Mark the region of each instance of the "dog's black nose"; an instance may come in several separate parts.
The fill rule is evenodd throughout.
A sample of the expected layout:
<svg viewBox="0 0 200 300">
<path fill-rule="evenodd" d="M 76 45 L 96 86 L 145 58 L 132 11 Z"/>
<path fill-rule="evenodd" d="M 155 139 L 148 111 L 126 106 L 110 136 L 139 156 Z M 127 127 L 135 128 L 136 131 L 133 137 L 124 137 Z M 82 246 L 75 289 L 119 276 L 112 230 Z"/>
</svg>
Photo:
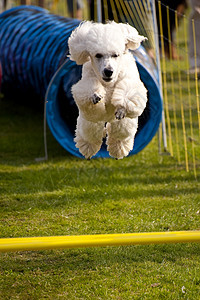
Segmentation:
<svg viewBox="0 0 200 300">
<path fill-rule="evenodd" d="M 104 71 L 105 76 L 107 77 L 111 77 L 113 73 L 113 71 L 114 70 L 110 69 L 105 68 Z"/>
</svg>

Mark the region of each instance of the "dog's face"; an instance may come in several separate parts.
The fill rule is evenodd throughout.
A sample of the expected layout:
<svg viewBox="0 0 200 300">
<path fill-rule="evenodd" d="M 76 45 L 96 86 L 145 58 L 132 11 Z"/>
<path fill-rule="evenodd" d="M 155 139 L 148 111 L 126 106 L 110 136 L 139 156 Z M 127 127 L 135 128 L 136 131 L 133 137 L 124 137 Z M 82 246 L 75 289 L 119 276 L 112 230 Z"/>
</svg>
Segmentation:
<svg viewBox="0 0 200 300">
<path fill-rule="evenodd" d="M 122 58 L 122 54 L 116 51 L 111 51 L 111 53 L 105 53 L 100 51 L 91 55 L 90 56 L 91 62 L 96 75 L 100 81 L 104 84 L 107 84 L 114 83 L 117 81 L 119 73 L 120 73 L 120 62 Z"/>
<path fill-rule="evenodd" d="M 93 68 L 93 69 L 97 77 L 103 85 L 107 85 L 114 84 L 117 80 L 121 70 L 123 69 L 123 58 L 128 49 L 134 50 L 138 48 L 140 44 L 145 38 L 139 35 L 136 29 L 127 24 L 118 24 L 113 21 L 106 24 L 96 23 L 87 21 L 80 24 L 79 27 L 74 30 L 68 40 L 71 60 L 74 60 L 78 64 L 82 65 L 90 60 Z"/>
</svg>

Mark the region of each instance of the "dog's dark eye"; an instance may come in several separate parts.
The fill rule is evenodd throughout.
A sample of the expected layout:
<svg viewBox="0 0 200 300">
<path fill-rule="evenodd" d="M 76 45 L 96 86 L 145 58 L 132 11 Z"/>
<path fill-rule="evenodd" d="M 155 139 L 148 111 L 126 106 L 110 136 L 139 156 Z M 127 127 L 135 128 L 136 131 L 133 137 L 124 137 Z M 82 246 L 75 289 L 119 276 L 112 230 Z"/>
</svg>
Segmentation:
<svg viewBox="0 0 200 300">
<path fill-rule="evenodd" d="M 119 55 L 115 53 L 115 54 L 112 55 L 113 58 L 117 58 Z"/>
<path fill-rule="evenodd" d="M 103 57 L 103 55 L 99 53 L 97 53 L 95 57 L 98 58 L 98 59 Z"/>
</svg>

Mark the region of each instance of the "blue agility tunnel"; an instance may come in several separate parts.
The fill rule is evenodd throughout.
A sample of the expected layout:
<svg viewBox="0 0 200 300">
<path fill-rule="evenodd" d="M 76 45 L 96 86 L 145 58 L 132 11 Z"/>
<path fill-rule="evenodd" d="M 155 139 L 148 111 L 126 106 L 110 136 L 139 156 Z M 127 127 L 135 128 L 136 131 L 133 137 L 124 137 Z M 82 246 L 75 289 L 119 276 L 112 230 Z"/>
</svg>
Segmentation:
<svg viewBox="0 0 200 300">
<path fill-rule="evenodd" d="M 2 85 L 2 92 L 6 94 L 9 90 L 18 91 L 28 99 L 29 95 L 35 95 L 39 98 L 47 101 L 46 108 L 46 116 L 48 125 L 53 135 L 63 148 L 75 156 L 82 157 L 75 145 L 74 140 L 74 135 L 78 110 L 71 94 L 71 86 L 81 78 L 82 67 L 71 61 L 67 58 L 68 52 L 68 39 L 74 29 L 79 25 L 80 21 L 51 14 L 47 10 L 33 6 L 18 6 L 0 14 L 0 60 L 3 72 Z M 136 60 L 141 79 L 148 90 L 148 101 L 146 109 L 139 119 L 139 125 L 137 134 L 136 134 L 134 147 L 130 154 L 131 155 L 135 154 L 142 150 L 151 140 L 155 134 L 161 121 L 162 109 L 162 101 L 158 81 L 158 75 L 154 65 L 142 46 L 132 54 Z M 105 143 L 97 154 L 96 157 L 109 157 Z"/>
</svg>

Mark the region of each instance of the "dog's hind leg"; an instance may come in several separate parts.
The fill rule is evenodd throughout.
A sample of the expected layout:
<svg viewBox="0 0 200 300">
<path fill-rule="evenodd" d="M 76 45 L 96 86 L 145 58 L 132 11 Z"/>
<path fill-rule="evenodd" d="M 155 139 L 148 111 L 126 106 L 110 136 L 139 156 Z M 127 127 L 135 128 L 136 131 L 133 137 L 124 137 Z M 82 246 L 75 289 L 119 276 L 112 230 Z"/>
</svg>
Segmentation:
<svg viewBox="0 0 200 300">
<path fill-rule="evenodd" d="M 115 121 L 107 124 L 107 138 L 106 143 L 108 147 L 107 148 L 109 152 L 110 156 L 115 157 L 113 158 L 121 159 L 129 154 L 129 153 L 133 148 L 134 143 L 134 139 L 137 129 L 138 120 L 137 118 L 133 119 L 128 118 L 124 118 L 124 119 Z"/>
<path fill-rule="evenodd" d="M 98 122 L 96 123 L 87 121 L 79 116 L 77 121 L 76 136 L 75 135 L 74 141 L 76 142 L 76 146 L 79 150 L 82 155 L 87 159 L 89 159 L 93 156 L 100 150 L 102 143 L 102 141 L 104 136 L 105 128 L 104 130 L 105 125 L 104 122 Z"/>
</svg>

